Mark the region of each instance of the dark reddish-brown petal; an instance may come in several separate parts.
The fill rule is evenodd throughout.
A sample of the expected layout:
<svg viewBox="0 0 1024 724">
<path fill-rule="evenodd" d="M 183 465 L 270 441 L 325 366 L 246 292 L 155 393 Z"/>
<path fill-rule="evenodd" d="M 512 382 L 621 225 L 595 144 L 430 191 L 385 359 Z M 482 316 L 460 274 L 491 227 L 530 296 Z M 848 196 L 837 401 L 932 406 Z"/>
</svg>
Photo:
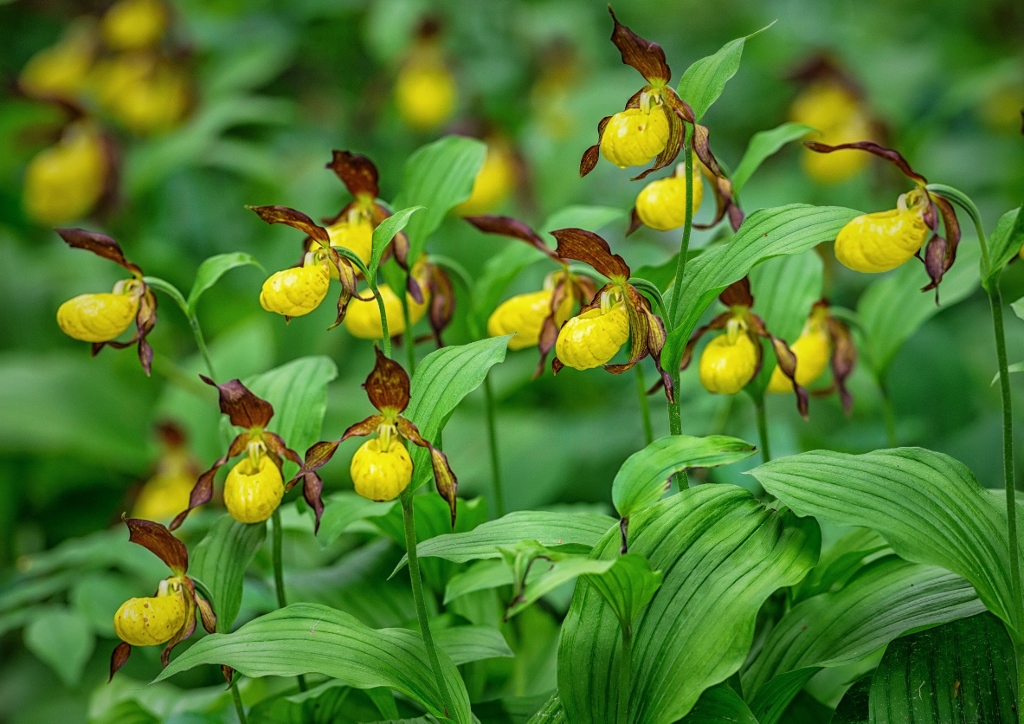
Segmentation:
<svg viewBox="0 0 1024 724">
<path fill-rule="evenodd" d="M 939 306 L 939 294 L 938 287 L 947 268 L 947 261 L 949 256 L 947 239 L 938 234 L 933 234 L 927 243 L 924 250 L 923 262 L 931 281 L 926 286 L 922 287 L 921 291 L 935 290 L 935 304 Z"/>
<path fill-rule="evenodd" d="M 607 115 L 599 121 L 598 128 L 598 143 L 586 149 L 581 159 L 580 168 L 580 178 L 584 177 L 590 173 L 596 166 L 599 160 L 600 154 L 600 141 L 603 135 L 605 128 L 612 117 Z"/>
<path fill-rule="evenodd" d="M 192 510 L 210 501 L 213 495 L 213 482 L 218 470 L 232 458 L 242 453 L 246 448 L 252 436 L 249 432 L 238 435 L 232 442 L 227 453 L 216 461 L 211 468 L 200 475 L 190 494 L 189 504 L 187 508 L 176 516 L 168 526 L 170 530 L 175 530 L 182 524 Z"/>
<path fill-rule="evenodd" d="M 672 376 L 664 370 L 661 364 L 661 355 L 667 336 L 663 321 L 649 309 L 644 309 L 648 324 L 648 334 L 647 343 L 648 351 L 654 361 L 665 388 L 667 398 L 669 402 L 674 402 L 674 395 L 675 391 L 673 387 Z"/>
<path fill-rule="evenodd" d="M 408 375 L 399 363 L 385 356 L 379 348 L 375 347 L 376 362 L 374 367 L 363 386 L 372 405 L 381 412 L 393 414 L 400 414 L 408 406 L 410 383 Z"/>
<path fill-rule="evenodd" d="M 848 149 L 865 151 L 889 161 L 902 171 L 908 177 L 921 184 L 927 183 L 925 177 L 914 171 L 906 160 L 898 151 L 886 148 L 872 141 L 863 141 L 833 145 L 816 142 L 808 141 L 803 144 L 813 151 L 820 153 L 828 153 Z"/>
<path fill-rule="evenodd" d="M 798 410 L 804 419 L 808 419 L 808 395 L 807 390 L 797 383 L 795 375 L 797 360 L 795 355 L 785 341 L 768 333 L 767 335 L 771 342 L 774 354 L 779 368 L 782 372 L 791 382 L 796 393 Z M 759 350 L 761 344 L 755 341 Z"/>
<path fill-rule="evenodd" d="M 379 194 L 379 188 L 378 184 L 379 174 L 375 165 L 368 157 L 346 151 L 332 150 L 332 160 L 326 164 L 326 168 L 332 170 L 344 184 L 350 193 L 354 196 L 365 195 L 375 199 Z"/>
<path fill-rule="evenodd" d="M 442 333 L 450 324 L 454 316 L 456 297 L 452 282 L 446 271 L 438 265 L 429 264 L 428 287 L 430 291 L 430 303 L 428 311 L 428 320 L 438 347 L 443 347 Z"/>
<path fill-rule="evenodd" d="M 282 223 L 304 232 L 313 239 L 329 244 L 330 238 L 327 230 L 314 222 L 309 216 L 292 208 L 276 205 L 266 206 L 246 206 L 253 211 L 269 224 Z"/>
<path fill-rule="evenodd" d="M 285 442 L 279 435 L 269 432 L 262 432 L 262 438 L 269 449 L 278 455 L 287 459 L 301 466 L 303 465 L 303 459 L 293 450 L 289 448 Z"/>
<path fill-rule="evenodd" d="M 190 580 L 191 588 L 191 593 L 199 612 L 201 621 L 204 628 L 208 633 L 216 633 L 216 628 L 217 618 L 210 603 L 201 597 L 195 590 L 194 584 Z"/>
<path fill-rule="evenodd" d="M 61 237 L 70 247 L 87 250 L 101 257 L 114 262 L 131 272 L 135 276 L 139 277 L 143 276 L 142 270 L 136 265 L 126 259 L 120 246 L 114 239 L 106 235 L 79 228 L 55 229 Z"/>
<path fill-rule="evenodd" d="M 564 365 L 558 358 L 556 355 L 552 360 L 551 366 L 553 375 L 556 375 L 563 369 Z"/>
<path fill-rule="evenodd" d="M 114 675 L 128 660 L 131 654 L 131 646 L 125 642 L 121 642 L 116 646 L 111 655 L 108 682 L 112 681 Z"/>
<path fill-rule="evenodd" d="M 184 544 L 178 539 L 163 525 L 153 521 L 135 518 L 125 518 L 124 521 L 129 530 L 131 542 L 142 546 L 153 553 L 159 558 L 177 575 L 183 574 L 188 569 L 188 551 Z"/>
<path fill-rule="evenodd" d="M 961 235 L 961 230 L 955 211 L 949 201 L 942 197 L 936 195 L 931 198 L 942 219 L 945 233 L 944 238 L 937 235 L 930 240 L 925 252 L 925 264 L 932 282 L 922 290 L 937 288 L 944 275 L 955 262 L 958 245 Z M 938 291 L 935 299 L 938 303 Z"/>
<path fill-rule="evenodd" d="M 680 370 L 685 370 L 689 365 L 692 360 L 693 352 L 697 344 L 703 335 L 710 331 L 724 329 L 727 325 L 730 319 L 734 316 L 731 311 L 722 313 L 713 319 L 707 324 L 697 329 L 691 336 L 686 345 L 680 364 Z"/>
<path fill-rule="evenodd" d="M 273 417 L 274 411 L 270 403 L 256 396 L 236 378 L 224 384 L 218 384 L 205 375 L 200 375 L 201 379 L 208 384 L 218 388 L 220 411 L 229 416 L 231 424 L 237 427 L 248 429 L 265 427 Z"/>
<path fill-rule="evenodd" d="M 230 685 L 232 682 L 234 670 L 231 666 L 223 665 L 221 667 L 221 672 L 228 684 Z"/>
<path fill-rule="evenodd" d="M 743 278 L 727 287 L 719 296 L 720 301 L 725 305 L 730 307 L 739 306 L 751 307 L 755 303 L 751 293 L 749 278 L 744 276 Z"/>
<path fill-rule="evenodd" d="M 411 442 L 421 447 L 428 449 L 430 453 L 436 488 L 438 493 L 449 503 L 451 518 L 451 524 L 454 530 L 456 518 L 456 499 L 458 484 L 457 478 L 452 470 L 445 454 L 433 446 L 430 442 L 423 438 L 415 424 L 402 416 L 396 420 L 399 433 Z"/>
<path fill-rule="evenodd" d="M 555 259 L 559 258 L 555 254 L 539 235 L 525 223 L 510 217 L 495 215 L 477 215 L 464 217 L 466 221 L 484 233 L 501 235 L 523 241 Z"/>
<path fill-rule="evenodd" d="M 352 437 L 359 437 L 368 436 L 374 433 L 377 429 L 385 420 L 384 415 L 376 414 L 350 426 L 343 434 L 338 443 L 342 442 Z M 334 454 L 334 450 L 330 450 L 330 455 Z M 326 445 L 329 443 L 317 443 L 321 445 Z M 310 454 L 307 451 L 307 461 Z"/>
<path fill-rule="evenodd" d="M 655 159 L 653 166 L 645 170 L 631 180 L 637 181 L 646 178 L 649 174 L 666 167 L 674 162 L 683 146 L 684 138 L 684 128 L 682 119 L 671 109 L 664 105 L 658 106 L 668 119 L 669 133 L 665 148 Z M 651 112 L 659 112 L 656 108 Z"/>
<path fill-rule="evenodd" d="M 604 239 L 595 233 L 577 228 L 566 228 L 549 232 L 557 239 L 556 255 L 564 259 L 570 259 L 586 263 L 605 276 L 610 278 L 619 278 L 624 281 L 630 276 L 630 269 L 622 257 L 611 252 L 610 247 Z"/>
<path fill-rule="evenodd" d="M 322 497 L 323 482 L 317 473 L 307 473 L 304 475 L 303 490 L 303 496 L 306 502 L 313 510 L 315 514 L 314 535 L 318 532 L 319 526 L 324 509 Z"/>
<path fill-rule="evenodd" d="M 196 607 L 195 598 L 185 591 L 184 595 L 186 606 L 186 616 L 185 621 L 182 627 L 167 643 L 160 656 L 162 665 L 165 667 L 169 664 L 169 658 L 172 651 L 179 643 L 190 638 L 195 631 L 196 627 Z M 186 579 L 190 585 L 191 583 L 190 579 Z"/>
<path fill-rule="evenodd" d="M 567 295 L 572 294 L 571 284 L 566 282 L 564 275 L 555 285 L 549 305 L 548 314 L 543 321 L 538 339 L 539 360 L 532 379 L 540 377 L 546 365 L 546 357 L 554 347 L 557 341 L 559 326 L 556 320 L 556 312 L 565 302 Z"/>
<path fill-rule="evenodd" d="M 857 352 L 849 329 L 846 324 L 830 316 L 828 323 L 828 329 L 832 344 L 832 350 L 831 364 L 834 382 L 837 388 L 845 413 L 849 415 L 852 408 L 852 396 L 846 387 L 845 383 L 855 367 L 857 356 Z"/>
<path fill-rule="evenodd" d="M 625 233 L 625 237 L 630 235 L 643 225 L 635 206 L 631 210 L 629 225 Z"/>
<path fill-rule="evenodd" d="M 709 134 L 708 128 L 699 124 L 695 124 L 692 144 L 694 151 L 698 157 L 711 174 L 719 178 L 725 179 L 726 176 L 710 149 Z"/>
<path fill-rule="evenodd" d="M 620 51 L 623 63 L 635 68 L 648 82 L 660 81 L 666 84 L 671 78 L 671 72 L 664 51 L 660 45 L 642 38 L 618 21 L 610 6 L 609 11 L 612 17 L 614 24 L 611 40 Z"/>
</svg>

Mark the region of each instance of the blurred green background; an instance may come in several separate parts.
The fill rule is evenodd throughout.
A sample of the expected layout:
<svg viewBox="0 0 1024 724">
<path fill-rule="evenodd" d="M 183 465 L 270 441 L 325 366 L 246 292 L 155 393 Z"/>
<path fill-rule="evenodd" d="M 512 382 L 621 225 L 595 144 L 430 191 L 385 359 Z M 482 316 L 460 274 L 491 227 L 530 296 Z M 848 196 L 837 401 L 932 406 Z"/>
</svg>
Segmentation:
<svg viewBox="0 0 1024 724">
<path fill-rule="evenodd" d="M 608 40 L 611 23 L 604 3 L 593 0 L 253 0 L 174 1 L 169 45 L 194 86 L 194 101 L 187 117 L 167 132 L 136 136 L 99 115 L 119 147 L 120 188 L 110 209 L 74 223 L 111 234 L 145 271 L 188 289 L 202 259 L 228 250 L 250 252 L 269 271 L 293 264 L 299 251 L 295 231 L 263 224 L 245 204 L 284 204 L 318 217 L 335 214 L 349 196 L 324 165 L 335 147 L 369 155 L 380 167 L 382 199 L 394 198 L 409 153 L 447 132 L 488 127 L 514 145 L 525 167 L 525 183 L 496 209 L 540 227 L 551 214 L 571 204 L 610 205 L 623 211 L 602 233 L 634 267 L 663 262 L 678 246 L 678 235 L 642 229 L 625 240 L 626 215 L 640 186 L 605 161 L 583 181 L 577 175 L 580 153 L 594 141 L 597 120 L 616 111 L 642 82 Z M 0 100 L 0 563 L 8 579 L 27 556 L 107 527 L 119 518 L 158 460 L 155 423 L 171 419 L 188 431 L 190 450 L 204 467 L 220 453 L 213 394 L 187 381 L 201 366 L 180 310 L 161 294 L 153 377 L 145 378 L 132 351 L 107 350 L 90 360 L 88 346 L 62 335 L 53 317 L 61 301 L 84 292 L 105 290 L 122 275 L 110 263 L 66 247 L 52 230 L 27 217 L 21 200 L 26 165 L 54 136 L 65 114 L 52 104 L 26 98 L 13 89 L 31 56 L 56 42 L 75 17 L 102 15 L 108 2 L 19 1 L 0 4 L 0 74 L 7 90 Z M 1024 102 L 1024 6 L 1014 0 L 868 0 L 858 3 L 812 0 L 618 0 L 619 20 L 665 48 L 676 81 L 689 63 L 776 20 L 774 27 L 748 42 L 740 71 L 705 118 L 717 157 L 735 167 L 751 134 L 785 122 L 800 85 L 786 78 L 819 51 L 829 51 L 864 90 L 864 103 L 886 128 L 886 140 L 931 181 L 953 184 L 975 198 L 989 227 L 1024 196 L 1020 109 Z M 634 377 L 570 371 L 532 381 L 535 351 L 514 352 L 493 372 L 507 501 L 511 509 L 584 502 L 609 509 L 611 479 L 622 461 L 643 444 Z M 998 483 L 999 409 L 987 300 L 978 292 L 928 321 L 895 357 L 889 381 L 900 443 L 943 451 L 965 462 L 986 486 Z M 359 386 L 372 363 L 372 345 L 333 329 L 331 303 L 289 324 L 259 308 L 260 271 L 248 266 L 231 272 L 204 297 L 198 312 L 222 377 L 245 377 L 305 355 L 328 354 L 340 372 L 331 386 L 323 436 L 335 436 L 369 411 Z M 853 377 L 854 413 L 845 418 L 834 397 L 812 400 L 810 422 L 800 420 L 789 397 L 768 399 L 774 455 L 823 447 L 858 453 L 886 445 L 878 386 L 862 366 Z M 843 205 L 867 211 L 890 209 L 908 182 L 880 163 L 842 184 L 823 186 L 804 175 L 796 146 L 769 159 L 743 192 L 745 211 L 794 202 Z M 426 133 L 408 128 L 395 107 L 392 88 L 420 21 L 430 15 L 441 20 L 440 42 L 458 84 L 457 110 L 443 125 Z M 490 494 L 482 400 L 478 392 L 458 408 L 443 438 L 465 498 Z M 684 432 L 720 432 L 757 440 L 749 399 L 707 395 L 692 370 L 683 374 Z M 457 259 L 474 274 L 509 241 L 482 235 L 454 216 L 430 240 L 429 250 Z M 872 278 L 843 269 L 826 253 L 826 291 L 835 303 L 852 309 Z M 6 662 L 0 668 L 0 719 L 47 721 L 26 699 Z M 0 638 L 0 661 L 23 663 L 39 681 L 63 685 L 21 652 L 20 634 Z M 1006 302 L 1024 295 L 1024 264 L 1013 264 L 1003 278 Z M 1024 359 L 1024 327 L 1008 313 L 1010 362 Z M 536 289 L 547 270 L 537 264 L 516 280 L 509 292 Z M 324 471 L 328 490 L 350 488 L 344 464 Z M 652 396 L 656 436 L 668 433 L 663 397 Z M 458 314 L 447 341 L 470 341 Z M 68 695 L 84 702 L 99 674 Z M 698 219 L 710 218 L 712 203 L 708 193 Z M 707 244 L 712 234 L 696 232 L 694 246 Z M 730 482 L 754 484 L 730 471 Z M 94 656 L 102 673 L 106 649 Z M 964 247 L 977 243 L 965 228 Z"/>
</svg>

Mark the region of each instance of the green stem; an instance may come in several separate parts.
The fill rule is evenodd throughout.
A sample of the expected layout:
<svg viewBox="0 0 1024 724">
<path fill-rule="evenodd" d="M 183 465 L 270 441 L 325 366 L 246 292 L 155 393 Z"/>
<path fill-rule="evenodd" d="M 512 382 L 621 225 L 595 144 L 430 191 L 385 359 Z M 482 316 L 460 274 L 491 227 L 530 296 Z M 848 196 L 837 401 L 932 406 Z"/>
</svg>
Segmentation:
<svg viewBox="0 0 1024 724">
<path fill-rule="evenodd" d="M 192 332 L 211 379 L 216 379 L 216 373 L 209 354 L 202 331 L 195 313 L 179 290 L 171 283 L 161 278 L 148 276 L 143 278 L 143 282 L 150 287 L 162 291 L 174 300 L 187 319 Z"/>
<path fill-rule="evenodd" d="M 496 516 L 500 518 L 505 515 L 505 505 L 501 475 L 501 471 L 496 424 L 496 405 L 489 376 L 484 378 L 485 410 L 487 421 L 490 458 L 492 471 L 493 496 L 494 496 Z"/>
<path fill-rule="evenodd" d="M 407 372 L 411 377 L 414 373 L 416 364 L 415 345 L 411 321 L 409 312 L 408 283 L 410 275 L 406 274 L 406 291 L 402 296 L 402 300 L 404 320 L 404 343 L 406 348 L 407 358 Z"/>
<path fill-rule="evenodd" d="M 642 366 L 638 363 L 634 368 L 636 372 L 637 390 L 644 432 L 645 445 L 650 445 L 653 441 L 653 429 L 647 392 Z"/>
<path fill-rule="evenodd" d="M 898 446 L 895 414 L 887 383 L 884 379 L 879 381 L 879 385 L 882 399 L 883 414 L 886 428 L 887 442 L 889 448 L 894 448 Z"/>
<path fill-rule="evenodd" d="M 215 370 L 210 354 L 206 345 L 204 337 L 196 315 L 187 313 L 189 324 L 198 347 L 202 356 L 208 372 L 211 379 L 216 380 L 217 378 Z"/>
<path fill-rule="evenodd" d="M 771 455 L 768 429 L 766 415 L 766 407 L 763 395 L 760 399 L 754 397 L 754 404 L 756 412 L 756 416 L 757 426 L 761 451 L 762 462 L 767 463 L 772 459 Z"/>
<path fill-rule="evenodd" d="M 281 523 L 280 508 L 276 508 L 272 516 L 272 555 L 277 603 L 279 608 L 287 607 L 287 601 L 284 581 L 282 548 L 283 540 L 283 531 Z M 307 687 L 304 675 L 298 674 L 297 679 L 300 691 L 305 692 Z"/>
<path fill-rule="evenodd" d="M 412 493 L 408 487 L 401 496 L 406 547 L 414 605 L 416 609 L 419 626 L 427 654 L 445 709 L 445 717 L 455 710 L 451 702 L 448 686 L 444 678 L 430 628 L 425 604 L 417 550 L 417 541 Z"/>
<path fill-rule="evenodd" d="M 240 724 L 247 724 L 248 721 L 245 710 L 237 685 L 237 671 L 232 676 L 230 687 L 235 708 Z"/>
<path fill-rule="evenodd" d="M 620 655 L 619 668 L 618 724 L 629 724 L 629 707 L 631 676 L 632 638 L 631 625 L 620 625 L 622 644 Z"/>
<path fill-rule="evenodd" d="M 381 319 L 382 333 L 382 347 L 384 355 L 390 359 L 392 356 L 392 346 L 385 305 L 382 297 L 378 289 L 375 281 L 369 284 L 370 288 L 376 299 Z"/>
</svg>

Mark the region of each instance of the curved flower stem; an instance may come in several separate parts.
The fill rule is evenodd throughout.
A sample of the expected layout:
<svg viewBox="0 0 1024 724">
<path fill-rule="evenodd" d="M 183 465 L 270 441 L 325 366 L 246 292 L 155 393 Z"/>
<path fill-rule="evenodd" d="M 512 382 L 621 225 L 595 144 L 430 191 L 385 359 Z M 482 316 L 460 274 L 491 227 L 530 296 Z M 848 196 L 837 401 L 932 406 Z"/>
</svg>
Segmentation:
<svg viewBox="0 0 1024 724">
<path fill-rule="evenodd" d="M 283 531 L 281 523 L 280 506 L 272 514 L 272 555 L 277 603 L 279 608 L 284 608 L 287 604 L 286 592 L 284 583 L 282 545 L 283 539 Z M 297 677 L 299 689 L 303 692 L 307 690 L 305 676 L 300 673 Z"/>
<path fill-rule="evenodd" d="M 496 405 L 489 375 L 484 378 L 485 410 L 487 420 L 489 448 L 492 473 L 493 492 L 495 503 L 495 516 L 499 518 L 505 516 L 505 505 L 501 475 L 501 471 L 496 424 Z"/>
<path fill-rule="evenodd" d="M 647 389 L 642 366 L 638 363 L 634 368 L 636 372 L 637 390 L 644 432 L 645 445 L 650 445 L 653 441 L 653 429 L 648 398 L 647 397 Z"/>
<path fill-rule="evenodd" d="M 761 449 L 762 462 L 767 464 L 772 458 L 770 448 L 770 443 L 766 415 L 766 407 L 764 397 L 759 398 L 755 397 L 754 402 L 759 440 Z"/>
<path fill-rule="evenodd" d="M 445 709 L 446 716 L 454 711 L 447 683 L 444 678 L 430 628 L 425 604 L 417 550 L 417 541 L 412 491 L 408 487 L 400 496 L 402 508 L 406 547 L 411 585 L 419 626 L 427 654 Z"/>
<path fill-rule="evenodd" d="M 618 724 L 629 724 L 629 699 L 631 680 L 632 633 L 630 624 L 622 625 L 620 624 L 622 648 L 620 653 L 619 670 L 618 715 Z"/>
<path fill-rule="evenodd" d="M 376 300 L 381 320 L 383 338 L 382 343 L 382 350 L 386 357 L 391 358 L 392 350 L 391 341 L 385 307 L 382 297 L 379 291 L 376 276 L 377 267 L 371 264 L 374 268 L 370 271 L 360 257 L 350 250 L 343 247 L 336 247 L 335 251 L 355 266 L 363 276 Z"/>
<path fill-rule="evenodd" d="M 160 290 L 172 298 L 188 320 L 189 325 L 208 372 L 210 378 L 216 380 L 216 373 L 197 317 L 195 313 L 179 290 L 172 284 L 160 278 L 147 276 L 142 279 L 144 283 L 152 288 Z"/>
<path fill-rule="evenodd" d="M 230 687 L 235 708 L 240 724 L 248 724 L 248 722 L 245 710 L 237 685 L 237 676 L 233 675 Z"/>
</svg>

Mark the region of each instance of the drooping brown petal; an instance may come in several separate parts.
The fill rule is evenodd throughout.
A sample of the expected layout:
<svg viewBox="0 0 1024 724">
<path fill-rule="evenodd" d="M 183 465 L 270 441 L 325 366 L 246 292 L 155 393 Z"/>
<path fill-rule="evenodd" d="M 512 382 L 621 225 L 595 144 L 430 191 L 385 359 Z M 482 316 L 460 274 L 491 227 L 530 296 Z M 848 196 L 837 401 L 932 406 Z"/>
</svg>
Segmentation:
<svg viewBox="0 0 1024 724">
<path fill-rule="evenodd" d="M 205 630 L 209 633 L 216 633 L 216 628 L 217 618 L 210 603 L 204 599 L 195 592 L 193 583 L 193 598 L 199 612 L 201 621 Z"/>
<path fill-rule="evenodd" d="M 828 321 L 828 329 L 832 344 L 832 351 L 831 364 L 834 382 L 839 394 L 845 414 L 849 415 L 852 408 L 852 396 L 846 387 L 845 382 L 852 372 L 856 363 L 857 352 L 848 326 L 839 320 L 830 317 Z"/>
<path fill-rule="evenodd" d="M 699 328 L 693 333 L 688 341 L 681 359 L 680 370 L 685 370 L 689 365 L 692 360 L 694 350 L 701 337 L 709 331 L 725 329 L 730 319 L 734 316 L 731 311 L 722 313 L 713 319 L 706 325 Z"/>
<path fill-rule="evenodd" d="M 623 63 L 636 69 L 648 82 L 660 81 L 666 84 L 671 78 L 671 72 L 664 51 L 660 45 L 642 38 L 618 21 L 610 6 L 609 11 L 612 17 L 614 24 L 611 40 L 620 51 Z"/>
<path fill-rule="evenodd" d="M 750 282 L 748 277 L 744 277 L 729 286 L 720 294 L 719 298 L 722 303 L 729 307 L 738 306 L 751 307 L 755 303 L 751 293 Z"/>
<path fill-rule="evenodd" d="M 374 368 L 363 385 L 371 403 L 380 412 L 393 415 L 400 414 L 408 406 L 409 400 L 410 381 L 408 375 L 399 363 L 385 356 L 379 348 L 375 347 L 376 362 Z"/>
<path fill-rule="evenodd" d="M 719 178 L 725 179 L 726 175 L 722 170 L 710 148 L 709 133 L 709 128 L 695 123 L 693 133 L 693 140 L 692 142 L 694 151 L 709 173 Z"/>
<path fill-rule="evenodd" d="M 137 351 L 140 362 L 147 376 L 151 375 L 151 368 L 153 356 L 153 349 L 145 339 L 155 326 L 157 318 L 157 300 L 152 290 L 146 287 L 140 298 L 140 306 L 135 318 L 136 332 L 131 338 L 123 342 L 115 340 L 92 343 L 92 356 L 97 355 L 106 345 L 116 349 L 125 349 L 137 343 Z"/>
<path fill-rule="evenodd" d="M 536 379 L 542 374 L 546 364 L 546 357 L 555 346 L 559 330 L 559 324 L 556 318 L 557 312 L 564 304 L 568 295 L 572 293 L 571 285 L 563 274 L 555 285 L 552 294 L 547 315 L 543 321 L 538 339 L 539 360 L 532 379 Z"/>
<path fill-rule="evenodd" d="M 630 235 L 643 225 L 643 223 L 639 216 L 635 206 L 631 210 L 629 225 L 625 233 L 625 237 Z"/>
<path fill-rule="evenodd" d="M 927 184 L 925 177 L 913 170 L 907 161 L 898 151 L 886 148 L 872 141 L 863 141 L 834 145 L 830 145 L 818 142 L 806 141 L 804 145 L 813 151 L 820 153 L 831 153 L 836 151 L 849 149 L 865 151 L 889 161 L 902 171 L 908 177 L 921 184 Z"/>
<path fill-rule="evenodd" d="M 279 435 L 269 432 L 262 432 L 262 439 L 270 450 L 279 456 L 287 459 L 301 466 L 304 464 L 303 459 L 293 450 L 289 448 L 285 442 Z"/>
<path fill-rule="evenodd" d="M 228 415 L 232 425 L 246 429 L 261 428 L 265 427 L 273 416 L 274 410 L 270 403 L 258 397 L 245 387 L 237 378 L 221 385 L 204 375 L 200 375 L 201 379 L 209 385 L 216 387 L 219 393 L 219 402 L 221 412 Z"/>
<path fill-rule="evenodd" d="M 557 256 L 537 233 L 525 223 L 507 216 L 493 215 L 476 215 L 464 217 L 466 221 L 484 233 L 496 234 L 520 240 L 536 248 L 550 257 L 557 260 Z"/>
<path fill-rule="evenodd" d="M 221 668 L 221 672 L 228 684 L 230 685 L 232 682 L 234 670 L 233 668 L 222 664 Z"/>
<path fill-rule="evenodd" d="M 728 214 L 730 225 L 734 232 L 738 230 L 744 219 L 744 213 L 736 202 L 733 193 L 731 180 L 722 178 L 702 170 L 702 174 L 708 179 L 715 197 L 716 211 L 714 218 L 709 222 L 705 224 L 694 223 L 694 228 L 701 229 L 710 229 L 714 227 Z"/>
<path fill-rule="evenodd" d="M 201 474 L 191 492 L 188 507 L 174 518 L 168 527 L 171 531 L 177 529 L 184 521 L 192 510 L 210 501 L 213 495 L 213 482 L 217 472 L 229 459 L 242 453 L 246 448 L 252 436 L 247 432 L 238 435 L 232 442 L 227 453 L 216 461 L 210 469 Z"/>
<path fill-rule="evenodd" d="M 456 522 L 456 499 L 458 484 L 457 478 L 452 470 L 445 454 L 436 448 L 428 441 L 422 437 L 417 427 L 410 421 L 403 417 L 398 417 L 397 422 L 399 433 L 411 442 L 430 451 L 432 465 L 437 492 L 448 502 L 451 515 L 451 523 L 453 530 Z"/>
<path fill-rule="evenodd" d="M 631 346 L 629 356 L 626 363 L 620 364 L 608 364 L 604 365 L 605 370 L 613 374 L 621 374 L 630 369 L 643 357 L 647 355 L 647 329 L 648 321 L 643 312 L 642 303 L 646 301 L 632 286 L 626 284 L 623 288 L 625 296 L 625 307 L 627 312 Z"/>
<path fill-rule="evenodd" d="M 143 277 L 143 272 L 139 267 L 126 259 L 120 246 L 114 239 L 106 235 L 79 228 L 55 229 L 61 237 L 70 247 L 87 250 L 101 257 L 112 261 L 126 269 L 137 277 Z"/>
<path fill-rule="evenodd" d="M 167 643 L 160 655 L 162 666 L 166 667 L 169 662 L 169 658 L 172 651 L 179 643 L 190 638 L 195 631 L 196 627 L 196 606 L 195 597 L 191 595 L 192 591 L 185 590 L 183 594 L 186 606 L 186 617 L 182 627 Z M 194 587 L 191 583 L 191 580 L 186 578 L 186 587 L 191 586 L 194 592 Z"/>
<path fill-rule="evenodd" d="M 347 429 L 337 443 L 342 442 L 352 437 L 361 437 L 373 434 L 377 429 L 385 420 L 384 415 L 376 414 L 352 425 Z M 307 468 L 310 453 L 311 452 L 307 451 Z M 329 443 L 318 443 L 318 445 L 326 445 Z M 330 455 L 333 455 L 334 450 L 330 450 Z"/>
<path fill-rule="evenodd" d="M 675 392 L 671 375 L 663 369 L 661 362 L 661 353 L 667 338 L 667 334 L 662 319 L 646 308 L 644 312 L 648 318 L 648 336 L 647 343 L 648 351 L 654 361 L 665 388 L 666 396 L 669 402 L 674 402 L 674 396 Z"/>
<path fill-rule="evenodd" d="M 121 642 L 116 646 L 111 655 L 108 683 L 111 681 L 114 675 L 128 660 L 131 654 L 131 646 L 125 642 Z"/>
<path fill-rule="evenodd" d="M 669 134 L 665 149 L 656 157 L 653 165 L 636 176 L 632 178 L 633 181 L 642 180 L 652 173 L 668 166 L 674 162 L 683 146 L 684 138 L 684 126 L 682 120 L 673 109 L 663 104 L 652 110 L 651 113 L 664 112 L 668 120 Z"/>
<path fill-rule="evenodd" d="M 630 275 L 630 269 L 622 257 L 612 253 L 609 245 L 604 239 L 595 233 L 577 228 L 566 228 L 549 232 L 557 239 L 556 255 L 564 259 L 571 259 L 589 264 L 600 273 L 611 279 L 627 280 Z"/>
<path fill-rule="evenodd" d="M 600 141 L 603 135 L 605 128 L 612 117 L 608 116 L 602 118 L 598 125 L 598 143 L 587 148 L 582 156 L 580 166 L 580 178 L 584 177 L 590 173 L 596 166 L 599 160 L 600 154 Z"/>
<path fill-rule="evenodd" d="M 785 341 L 766 332 L 771 344 L 777 361 L 778 367 L 791 382 L 796 393 L 798 410 L 804 419 L 808 419 L 808 391 L 796 382 L 796 370 L 797 358 Z"/>
<path fill-rule="evenodd" d="M 153 521 L 135 518 L 124 518 L 125 523 L 129 530 L 129 538 L 130 542 L 143 546 L 159 558 L 177 575 L 183 574 L 188 569 L 188 551 L 184 544 L 178 539 L 163 525 Z"/>
<path fill-rule="evenodd" d="M 449 325 L 454 315 L 456 299 L 454 288 L 451 279 L 445 270 L 437 265 L 431 263 L 428 280 L 428 287 L 431 293 L 428 314 L 428 319 L 435 340 L 439 348 L 443 346 L 441 334 Z"/>
<path fill-rule="evenodd" d="M 314 536 L 318 533 L 319 525 L 323 514 L 324 508 L 322 497 L 323 481 L 317 473 L 305 473 L 303 476 L 303 496 L 306 502 L 313 510 L 315 515 L 314 530 Z"/>
<path fill-rule="evenodd" d="M 336 174 L 353 196 L 365 195 L 375 199 L 379 194 L 379 188 L 378 184 L 379 174 L 375 165 L 368 157 L 346 151 L 332 150 L 332 160 L 325 166 Z"/>
<path fill-rule="evenodd" d="M 304 232 L 310 237 L 329 245 L 330 237 L 326 229 L 315 223 L 309 216 L 292 208 L 276 205 L 250 206 L 245 207 L 258 214 L 261 219 L 270 224 L 280 223 L 285 224 Z"/>
<path fill-rule="evenodd" d="M 921 290 L 936 289 L 936 304 L 938 304 L 938 286 L 944 275 L 955 262 L 958 244 L 961 237 L 961 229 L 954 210 L 949 201 L 942 197 L 936 195 L 931 198 L 941 217 L 945 232 L 945 237 L 935 234 L 928 243 L 925 250 L 925 266 L 932 281 Z"/>
</svg>

